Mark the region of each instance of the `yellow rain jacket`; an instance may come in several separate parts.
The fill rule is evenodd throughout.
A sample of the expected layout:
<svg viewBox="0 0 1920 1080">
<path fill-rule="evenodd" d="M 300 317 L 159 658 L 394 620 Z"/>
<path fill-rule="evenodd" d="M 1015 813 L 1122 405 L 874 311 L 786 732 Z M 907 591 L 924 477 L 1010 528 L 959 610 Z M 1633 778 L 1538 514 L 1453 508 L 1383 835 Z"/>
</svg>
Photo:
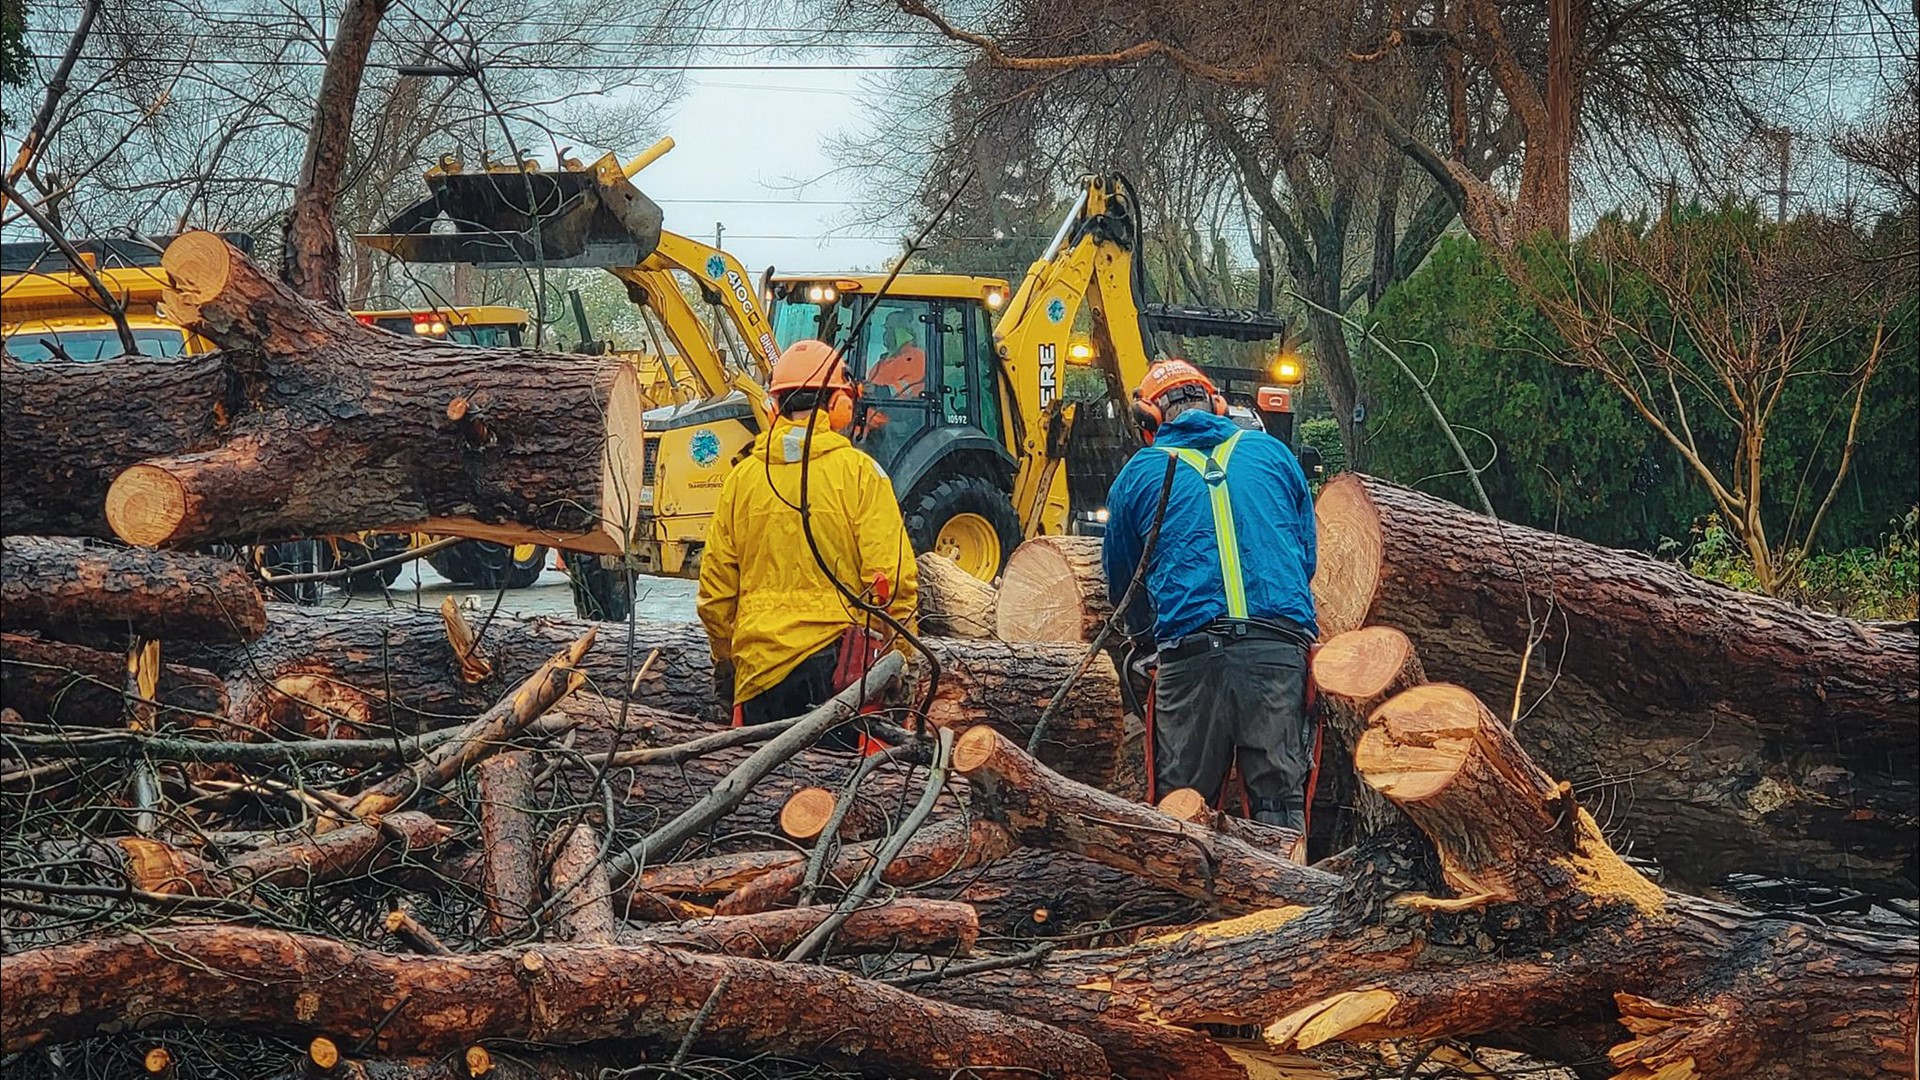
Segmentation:
<svg viewBox="0 0 1920 1080">
<path fill-rule="evenodd" d="M 700 571 L 697 606 L 716 660 L 734 661 L 734 703 L 744 703 L 774 687 L 802 661 L 834 643 L 848 626 L 866 624 L 869 617 L 851 606 L 822 572 L 808 545 L 798 510 L 806 430 L 792 419 L 780 418 L 772 430 L 758 435 L 750 454 L 728 474 L 709 525 Z M 877 574 L 884 574 L 893 589 L 889 612 L 904 623 L 915 609 L 917 584 L 914 556 L 890 482 L 881 467 L 816 415 L 808 462 L 808 508 L 814 537 L 832 574 L 856 593 L 867 594 Z"/>
</svg>

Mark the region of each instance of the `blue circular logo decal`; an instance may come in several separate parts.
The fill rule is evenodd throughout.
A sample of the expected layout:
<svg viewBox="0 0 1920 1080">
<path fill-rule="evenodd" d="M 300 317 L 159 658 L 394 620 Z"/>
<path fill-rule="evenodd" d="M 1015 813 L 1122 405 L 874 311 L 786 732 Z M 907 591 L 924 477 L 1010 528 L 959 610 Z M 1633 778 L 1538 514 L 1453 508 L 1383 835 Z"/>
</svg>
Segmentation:
<svg viewBox="0 0 1920 1080">
<path fill-rule="evenodd" d="M 710 279 L 719 280 L 724 276 L 726 268 L 725 262 L 722 256 L 715 254 L 708 258 L 705 265 L 705 270 Z"/>
<path fill-rule="evenodd" d="M 1063 300 L 1056 297 L 1049 301 L 1046 308 L 1046 314 L 1050 321 L 1056 324 L 1063 322 L 1066 314 L 1066 306 Z"/>
<path fill-rule="evenodd" d="M 695 464 L 703 468 L 713 465 L 720 455 L 720 441 L 716 433 L 709 429 L 702 429 L 695 432 L 691 439 L 690 452 Z"/>
</svg>

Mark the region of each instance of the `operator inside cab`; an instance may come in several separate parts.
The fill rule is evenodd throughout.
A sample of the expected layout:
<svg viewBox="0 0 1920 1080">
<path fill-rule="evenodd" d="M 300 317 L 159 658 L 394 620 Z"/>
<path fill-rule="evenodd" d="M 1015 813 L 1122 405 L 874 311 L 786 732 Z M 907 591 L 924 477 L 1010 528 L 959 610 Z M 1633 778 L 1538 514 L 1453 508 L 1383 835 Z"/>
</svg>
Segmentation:
<svg viewBox="0 0 1920 1080">
<path fill-rule="evenodd" d="M 888 351 L 868 372 L 869 390 L 881 390 L 884 397 L 903 398 L 921 395 L 926 385 L 927 356 L 920 340 L 921 331 L 916 317 L 907 310 L 894 310 L 887 315 L 883 327 L 883 340 Z"/>
<path fill-rule="evenodd" d="M 1149 634 L 1158 651 L 1148 754 L 1150 800 L 1182 788 L 1193 788 L 1217 805 L 1226 776 L 1236 760 L 1254 820 L 1304 831 L 1305 787 L 1311 767 L 1312 731 L 1305 700 L 1308 653 L 1318 634 L 1310 586 L 1316 555 L 1312 498 L 1302 468 L 1287 445 L 1263 431 L 1241 429 L 1228 415 L 1227 402 L 1205 375 L 1184 360 L 1155 362 L 1134 394 L 1135 413 L 1150 443 L 1131 458 L 1110 488 L 1103 554 L 1109 593 L 1117 605 L 1138 572 L 1144 577 L 1125 618 L 1136 641 Z M 1156 541 L 1146 550 L 1164 490 L 1165 510 Z"/>
<path fill-rule="evenodd" d="M 778 415 L 726 477 L 709 527 L 699 574 L 697 613 L 708 634 L 715 663 L 715 691 L 737 724 L 759 724 L 802 715 L 861 678 L 885 643 L 879 622 L 845 598 L 839 585 L 886 611 L 903 625 L 909 625 L 916 599 L 916 563 L 896 499 L 884 470 L 840 433 L 852 423 L 853 389 L 838 351 L 825 343 L 806 339 L 781 354 L 769 380 Z"/>
</svg>

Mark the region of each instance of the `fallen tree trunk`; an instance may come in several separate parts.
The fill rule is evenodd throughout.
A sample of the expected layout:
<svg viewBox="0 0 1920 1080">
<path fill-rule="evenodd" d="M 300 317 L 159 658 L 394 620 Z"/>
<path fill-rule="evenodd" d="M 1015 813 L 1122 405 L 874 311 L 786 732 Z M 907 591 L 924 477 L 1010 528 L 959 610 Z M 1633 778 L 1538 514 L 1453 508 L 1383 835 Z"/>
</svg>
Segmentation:
<svg viewBox="0 0 1920 1080">
<path fill-rule="evenodd" d="M 1004 570 L 994 615 L 995 637 L 1012 642 L 1091 642 L 1112 613 L 1101 560 L 1101 539 L 1093 537 L 1069 536 L 1040 536 L 1026 541 L 1013 551 Z"/>
<path fill-rule="evenodd" d="M 1317 501 L 1321 543 L 1315 589 L 1323 631 L 1329 635 L 1372 622 L 1404 630 L 1434 677 L 1464 684 L 1508 716 L 1533 634 L 1515 730 L 1553 773 L 1569 778 L 1588 801 L 1616 806 L 1608 815 L 1623 838 L 1684 880 L 1704 885 L 1737 870 L 1806 878 L 1907 897 L 1920 892 L 1920 797 L 1910 763 L 1920 757 L 1920 638 L 1730 590 L 1644 557 L 1488 519 L 1441 500 L 1351 473 L 1328 483 Z"/>
<path fill-rule="evenodd" d="M 1629 1029 L 1610 1053 L 1623 1078 L 1695 1077 L 1701 1080 L 1819 1076 L 1914 1076 L 1912 988 L 1920 967 L 1920 946 L 1909 938 L 1845 932 L 1773 919 L 1658 889 L 1619 860 L 1567 786 L 1545 777 L 1474 696 L 1455 686 L 1425 686 L 1398 696 L 1377 711 L 1357 753 L 1360 772 L 1430 836 L 1437 859 L 1382 844 L 1329 904 L 1264 911 L 1117 949 L 1054 955 L 1044 967 L 969 974 L 922 990 L 959 1003 L 1009 999 L 1099 1041 L 1099 1023 L 1132 1019 L 1170 1025 L 1221 1024 L 1258 1027 L 1274 1050 L 1307 1049 L 1327 1042 L 1472 1037 L 1619 1020 Z"/>
<path fill-rule="evenodd" d="M 193 851 L 148 838 L 123 837 L 115 841 L 127 880 L 135 887 L 155 894 L 186 896 L 227 896 L 262 886 L 296 889 L 322 885 L 366 873 L 416 852 L 427 852 L 450 837 L 453 831 L 422 812 L 392 814 L 378 824 L 354 824 L 323 835 L 305 837 L 244 852 L 213 862 Z"/>
<path fill-rule="evenodd" d="M 1026 846 L 1073 851 L 1204 902 L 1220 913 L 1246 912 L 1294 903 L 1330 900 L 1341 882 L 1337 877 L 1293 863 L 1284 853 L 1260 850 L 1230 836 L 1168 817 L 1159 811 L 1067 779 L 1043 767 L 994 730 L 983 725 L 969 729 L 959 738 L 954 751 L 954 769 L 973 783 L 977 806 Z"/>
<path fill-rule="evenodd" d="M 165 301 L 172 316 L 223 347 L 219 364 L 196 368 L 216 384 L 229 423 L 215 447 L 148 458 L 119 472 L 105 495 L 106 517 L 117 536 L 144 546 L 283 536 L 329 535 L 399 524 L 511 542 L 523 539 L 611 552 L 631 529 L 638 513 L 641 393 L 629 366 L 592 358 L 421 342 L 386 333 L 310 303 L 258 270 L 215 233 L 189 232 L 172 241 L 162 260 L 172 284 Z M 123 384 L 108 370 L 74 375 Z M 207 391 L 185 387 L 196 403 Z"/>
<path fill-rule="evenodd" d="M 909 888 L 1000 859 L 1013 849 L 1013 842 L 1006 830 L 994 822 L 954 817 L 926 826 L 914 835 L 882 872 L 881 883 L 897 888 Z M 760 871 L 723 898 L 714 908 L 719 915 L 737 916 L 766 911 L 793 900 L 805 883 L 806 859 L 800 856 Z M 846 886 L 868 871 L 877 860 L 882 841 L 876 840 L 844 848 L 824 868 L 821 881 Z"/>
<path fill-rule="evenodd" d="M 856 910 L 832 935 L 830 955 L 906 952 L 964 956 L 970 952 L 979 932 L 978 918 L 970 905 L 948 901 L 905 898 Z M 620 942 L 661 944 L 744 957 L 774 959 L 783 955 L 833 913 L 833 907 L 815 906 L 654 925 L 620 932 Z"/>
<path fill-rule="evenodd" d="M 1024 747 L 1039 717 L 1084 656 L 1086 646 L 1066 643 L 1025 643 L 926 638 L 922 640 L 941 662 L 941 677 L 928 717 L 936 724 L 959 731 L 981 723 L 989 724 Z M 1037 755 L 1041 762 L 1071 778 L 1130 798 L 1145 792 L 1138 733 L 1128 727 L 1116 671 L 1107 656 L 1095 657 L 1050 721 Z M 924 662 L 915 662 L 912 701 L 921 699 L 928 671 Z"/>
<path fill-rule="evenodd" d="M 627 629 L 569 618 L 494 616 L 478 628 L 493 673 L 479 682 L 468 682 L 440 615 L 401 608 L 384 611 L 322 611 L 269 603 L 267 633 L 247 646 L 195 647 L 174 651 L 183 658 L 220 673 L 228 680 L 234 724 L 257 731 L 373 737 L 390 734 L 394 725 L 405 735 L 462 723 L 493 705 L 504 691 L 533 673 L 555 653 L 598 624 L 601 634 L 578 666 L 588 680 L 584 689 L 661 709 L 721 722 L 711 691 L 711 660 L 706 636 L 697 623 L 637 622 L 630 641 Z"/>
<path fill-rule="evenodd" d="M 1091 1043 L 1047 1025 L 999 1013 L 955 1007 L 819 966 L 709 956 L 658 946 L 557 945 L 450 957 L 394 956 L 315 937 L 237 926 L 197 926 L 50 947 L 12 955 L 0 975 L 8 1008 L 0 1019 L 0 1044 L 8 1054 L 79 1038 L 104 1029 L 157 1030 L 185 1025 L 203 1029 L 269 1031 L 283 1038 L 318 1033 L 383 1054 L 457 1051 L 482 1040 L 563 1045 L 618 1038 L 644 1038 L 672 1045 L 687 1034 L 696 1013 L 705 1014 L 693 1046 L 737 1054 L 781 1054 L 869 1072 L 943 1080 L 965 1070 L 1021 1072 L 1064 1080 L 1105 1080 L 1108 1063 Z M 313 995 L 325 986 L 324 1009 Z"/>
<path fill-rule="evenodd" d="M 929 635 L 966 638 L 990 638 L 994 636 L 994 610 L 996 595 L 993 587 L 961 569 L 949 559 L 936 553 L 926 553 L 917 557 L 918 617 L 920 631 Z"/>
<path fill-rule="evenodd" d="M 127 661 L 123 654 L 14 634 L 0 634 L 0 707 L 15 709 L 27 722 L 77 728 L 114 728 L 124 726 L 128 701 L 124 695 Z M 226 683 L 215 673 L 179 664 L 163 662 L 153 700 L 157 701 L 156 725 L 161 728 L 210 728 L 220 725 L 229 708 Z"/>
<path fill-rule="evenodd" d="M 610 943 L 615 939 L 618 923 L 605 862 L 597 834 L 591 826 L 581 823 L 553 836 L 548 875 L 550 916 L 556 940 L 586 943 Z"/>
<path fill-rule="evenodd" d="M 536 842 L 533 761 L 525 751 L 510 751 L 485 759 L 475 770 L 481 841 L 482 895 L 487 912 L 487 929 L 493 936 L 511 939 L 524 933 L 538 904 L 538 863 Z"/>
<path fill-rule="evenodd" d="M 86 644 L 124 647 L 130 633 L 152 640 L 251 641 L 265 630 L 267 613 L 247 571 L 235 564 L 206 556 L 133 550 L 92 544 L 80 539 L 10 536 L 0 542 L 0 628 Z"/>
<path fill-rule="evenodd" d="M 0 486 L 0 527 L 7 534 L 114 537 L 104 512 L 106 494 L 115 475 L 143 459 L 211 448 L 220 438 L 226 381 L 220 355 L 170 357 L 122 356 L 96 362 L 21 362 L 8 355 L 0 360 L 0 460 L 7 461 L 7 482 Z"/>
<path fill-rule="evenodd" d="M 1208 905 L 1072 852 L 1017 847 L 1003 857 L 975 868 L 962 867 L 923 886 L 925 895 L 959 900 L 974 906 L 984 933 L 1017 940 L 1042 940 L 1063 937 L 1080 946 L 1130 942 L 1161 927 L 1189 924 L 1204 916 Z"/>
<path fill-rule="evenodd" d="M 440 617 L 431 613 L 402 610 L 318 612 L 269 603 L 267 634 L 245 647 L 197 647 L 184 656 L 229 678 L 234 723 L 262 730 L 378 737 L 392 715 L 406 733 L 445 726 L 491 706 L 497 695 L 595 623 L 558 617 L 492 617 L 481 634 L 493 675 L 481 683 L 466 683 Z M 935 723 L 957 729 L 985 722 L 1023 742 L 1056 690 L 1082 658 L 1082 649 L 1068 644 L 1012 645 L 998 641 L 922 637 L 942 663 L 942 681 L 930 714 Z M 711 659 L 706 636 L 697 623 L 639 621 L 629 646 L 627 627 L 603 627 L 598 644 L 581 659 L 588 691 L 724 725 L 711 691 Z M 1077 779 L 1129 795 L 1142 791 L 1137 730 L 1127 724 L 1113 665 L 1097 657 L 1052 720 L 1039 757 Z M 924 692 L 925 664 L 915 662 L 913 695 Z M 650 655 L 655 658 L 635 687 L 628 685 Z"/>
</svg>

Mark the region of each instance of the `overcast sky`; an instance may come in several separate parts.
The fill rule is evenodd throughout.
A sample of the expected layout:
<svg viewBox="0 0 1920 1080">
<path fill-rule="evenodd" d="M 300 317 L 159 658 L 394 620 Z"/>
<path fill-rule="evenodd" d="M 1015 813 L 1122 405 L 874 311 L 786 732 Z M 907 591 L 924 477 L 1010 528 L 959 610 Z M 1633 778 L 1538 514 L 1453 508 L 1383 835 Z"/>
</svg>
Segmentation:
<svg viewBox="0 0 1920 1080">
<path fill-rule="evenodd" d="M 880 94 L 869 73 L 832 69 L 758 71 L 695 71 L 687 91 L 660 117 L 661 130 L 675 139 L 675 149 L 639 176 L 640 188 L 663 206 L 667 229 L 713 243 L 715 222 L 724 224 L 723 246 L 756 274 L 768 264 L 794 271 L 880 268 L 900 249 L 896 238 L 867 225 L 847 226 L 859 195 L 852 175 L 835 168 L 826 150 L 832 136 L 857 131 L 863 122 L 862 103 Z"/>
</svg>

